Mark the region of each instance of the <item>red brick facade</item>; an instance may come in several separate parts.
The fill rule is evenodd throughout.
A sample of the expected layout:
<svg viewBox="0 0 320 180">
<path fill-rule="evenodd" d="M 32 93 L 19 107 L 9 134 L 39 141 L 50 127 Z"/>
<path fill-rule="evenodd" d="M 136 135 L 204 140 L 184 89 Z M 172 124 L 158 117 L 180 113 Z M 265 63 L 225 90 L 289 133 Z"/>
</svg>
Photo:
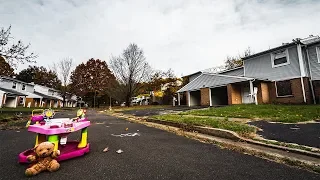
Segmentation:
<svg viewBox="0 0 320 180">
<path fill-rule="evenodd" d="M 305 103 L 304 100 L 303 92 L 301 82 L 301 78 L 297 78 L 295 79 L 291 79 L 291 84 L 292 96 L 284 97 L 277 97 L 276 91 L 275 82 L 270 82 L 268 83 L 269 91 L 270 103 L 274 103 L 291 104 L 303 104 Z M 310 85 L 308 78 L 303 78 L 305 92 L 306 96 L 307 104 L 311 104 L 312 102 L 312 97 Z"/>
<path fill-rule="evenodd" d="M 318 104 L 320 104 L 320 81 L 318 80 L 319 81 L 315 81 L 311 82 L 313 83 L 314 92 L 317 105 Z"/>
</svg>

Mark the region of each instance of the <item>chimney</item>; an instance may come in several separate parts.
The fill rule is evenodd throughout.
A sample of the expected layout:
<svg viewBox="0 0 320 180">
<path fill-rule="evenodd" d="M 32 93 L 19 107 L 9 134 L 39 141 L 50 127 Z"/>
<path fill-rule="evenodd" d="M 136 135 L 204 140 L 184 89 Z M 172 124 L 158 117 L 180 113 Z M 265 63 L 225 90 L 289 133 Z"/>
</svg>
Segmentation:
<svg viewBox="0 0 320 180">
<path fill-rule="evenodd" d="M 36 83 L 32 82 L 29 84 L 36 85 L 34 84 Z"/>
</svg>

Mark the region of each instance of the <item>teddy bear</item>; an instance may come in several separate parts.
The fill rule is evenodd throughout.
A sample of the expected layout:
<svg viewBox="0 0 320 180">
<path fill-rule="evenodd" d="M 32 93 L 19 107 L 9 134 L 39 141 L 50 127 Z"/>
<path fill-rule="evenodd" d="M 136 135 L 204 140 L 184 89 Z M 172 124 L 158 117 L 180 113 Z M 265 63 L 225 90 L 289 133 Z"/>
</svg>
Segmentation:
<svg viewBox="0 0 320 180">
<path fill-rule="evenodd" d="M 58 150 L 54 150 L 54 143 L 48 142 L 42 142 L 34 148 L 35 155 L 31 155 L 27 156 L 27 161 L 35 163 L 30 166 L 30 167 L 26 169 L 25 173 L 27 176 L 31 176 L 36 175 L 41 172 L 47 170 L 51 172 L 57 171 L 59 169 L 60 165 L 55 158 L 56 158 L 60 155 L 60 151 Z"/>
</svg>

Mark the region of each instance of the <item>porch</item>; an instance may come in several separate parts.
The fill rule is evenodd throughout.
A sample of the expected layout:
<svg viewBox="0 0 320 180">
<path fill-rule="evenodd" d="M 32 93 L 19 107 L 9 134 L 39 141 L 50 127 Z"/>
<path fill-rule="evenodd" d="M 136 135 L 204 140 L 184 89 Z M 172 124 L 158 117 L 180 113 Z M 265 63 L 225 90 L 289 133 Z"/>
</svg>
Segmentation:
<svg viewBox="0 0 320 180">
<path fill-rule="evenodd" d="M 229 76 L 217 74 L 203 74 L 182 88 L 177 92 L 178 99 L 178 105 L 197 106 L 216 106 L 238 104 L 265 103 L 269 103 L 269 98 L 268 85 L 263 81 L 245 77 Z M 181 104 L 182 97 L 186 96 L 186 104 Z"/>
</svg>

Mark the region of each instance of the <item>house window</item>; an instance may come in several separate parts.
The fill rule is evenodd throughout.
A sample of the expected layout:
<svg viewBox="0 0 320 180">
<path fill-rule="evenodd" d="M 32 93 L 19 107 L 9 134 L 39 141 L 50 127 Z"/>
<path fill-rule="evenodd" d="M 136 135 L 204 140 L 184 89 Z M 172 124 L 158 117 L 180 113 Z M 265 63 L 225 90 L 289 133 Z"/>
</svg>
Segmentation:
<svg viewBox="0 0 320 180">
<path fill-rule="evenodd" d="M 20 96 L 19 104 L 21 104 L 19 105 L 24 104 L 24 98 L 22 98 Z"/>
<path fill-rule="evenodd" d="M 283 81 L 278 81 L 274 84 L 276 84 L 276 89 L 277 97 L 281 97 L 292 96 L 291 82 L 290 80 L 287 80 Z"/>
<path fill-rule="evenodd" d="M 287 49 L 285 50 L 278 51 L 276 52 L 271 54 L 272 67 L 274 68 L 277 67 L 290 64 L 289 59 L 288 51 Z"/>
<path fill-rule="evenodd" d="M 319 64 L 320 62 L 320 47 L 316 47 L 316 51 L 318 62 Z"/>
<path fill-rule="evenodd" d="M 26 85 L 22 85 L 22 90 L 25 90 L 26 87 L 24 86 Z"/>
<path fill-rule="evenodd" d="M 16 89 L 16 83 L 14 81 L 13 84 L 12 88 L 15 89 Z"/>
</svg>

